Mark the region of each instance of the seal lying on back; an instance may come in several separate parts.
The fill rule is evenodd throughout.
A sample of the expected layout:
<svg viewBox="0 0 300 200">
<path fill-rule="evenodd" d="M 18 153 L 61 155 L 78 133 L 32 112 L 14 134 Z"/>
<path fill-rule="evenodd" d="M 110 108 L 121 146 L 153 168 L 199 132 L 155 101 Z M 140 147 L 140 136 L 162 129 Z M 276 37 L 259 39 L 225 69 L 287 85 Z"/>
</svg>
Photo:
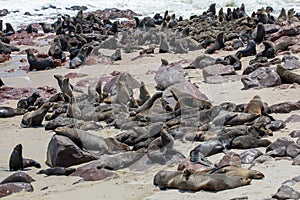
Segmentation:
<svg viewBox="0 0 300 200">
<path fill-rule="evenodd" d="M 25 50 L 27 54 L 27 59 L 29 63 L 29 71 L 37 70 L 46 70 L 55 68 L 56 66 L 53 60 L 48 58 L 44 59 L 39 59 L 34 55 L 32 50 L 31 49 L 27 49 Z"/>
</svg>

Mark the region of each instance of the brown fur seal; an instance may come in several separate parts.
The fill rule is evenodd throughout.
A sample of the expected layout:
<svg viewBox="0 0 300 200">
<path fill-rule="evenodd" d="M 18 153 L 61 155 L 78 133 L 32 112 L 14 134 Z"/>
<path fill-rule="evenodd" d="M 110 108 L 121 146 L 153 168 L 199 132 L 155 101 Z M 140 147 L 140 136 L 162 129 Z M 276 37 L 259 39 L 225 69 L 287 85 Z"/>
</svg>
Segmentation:
<svg viewBox="0 0 300 200">
<path fill-rule="evenodd" d="M 64 127 L 59 127 L 54 130 L 58 135 L 62 135 L 67 137 L 73 141 L 79 148 L 85 149 L 89 151 L 96 151 L 98 155 L 101 155 L 105 153 L 109 153 L 121 151 L 128 150 L 128 146 L 124 144 L 118 142 L 111 138 L 105 138 L 99 137 L 86 131 L 80 130 L 80 129 Z"/>
<path fill-rule="evenodd" d="M 251 182 L 251 179 L 246 178 L 238 176 L 229 176 L 225 174 L 215 174 L 195 173 L 191 170 L 185 171 L 184 172 L 180 171 L 164 171 L 164 170 L 157 173 L 154 178 L 154 185 L 158 186 L 161 189 L 172 188 L 186 190 L 197 191 L 201 190 L 216 191 L 230 189 L 242 186 L 247 185 Z"/>
<path fill-rule="evenodd" d="M 262 57 L 273 58 L 276 56 L 276 49 L 274 43 L 270 41 L 263 41 L 263 43 L 265 47 L 265 49 L 261 52 L 257 54 L 257 57 L 262 56 Z"/>
<path fill-rule="evenodd" d="M 221 49 L 225 46 L 224 43 L 224 33 L 222 32 L 218 34 L 215 41 L 214 45 L 205 51 L 205 53 L 209 54 L 213 54 L 216 50 L 220 50 Z"/>
<path fill-rule="evenodd" d="M 139 90 L 140 92 L 139 97 L 139 101 L 140 99 L 139 105 L 143 105 L 151 96 L 150 97 L 150 93 L 144 82 L 142 80 Z"/>
<path fill-rule="evenodd" d="M 12 117 L 16 115 L 22 115 L 26 113 L 27 111 L 28 110 L 18 108 L 14 108 L 16 109 L 10 107 L 4 106 L 0 106 L 0 118 Z"/>
<path fill-rule="evenodd" d="M 29 71 L 37 70 L 46 70 L 55 68 L 56 66 L 53 60 L 51 59 L 45 58 L 47 59 L 39 59 L 34 55 L 32 50 L 30 49 L 26 49 L 27 57 L 28 62 L 30 67 L 29 66 Z"/>
<path fill-rule="evenodd" d="M 86 59 L 93 49 L 95 47 L 91 46 L 87 46 L 89 47 L 82 47 L 77 55 L 72 59 L 70 61 L 69 67 L 72 69 L 77 68 L 85 63 Z"/>
<path fill-rule="evenodd" d="M 256 53 L 256 44 L 253 40 L 249 40 L 247 44 L 247 47 L 245 49 L 241 50 L 236 53 L 236 57 L 240 58 L 250 56 L 256 55 L 257 51 Z"/>
<path fill-rule="evenodd" d="M 252 98 L 246 107 L 245 110 L 246 113 L 252 113 L 260 115 L 262 115 L 264 107 L 261 97 L 258 95 L 257 95 L 253 97 L 253 100 Z"/>
<path fill-rule="evenodd" d="M 260 44 L 264 39 L 266 35 L 265 27 L 264 27 L 263 23 L 258 23 L 257 26 L 257 30 L 256 34 L 253 35 L 254 41 L 258 44 Z"/>
<path fill-rule="evenodd" d="M 267 147 L 267 146 L 272 143 L 268 140 L 264 139 L 258 139 L 252 136 L 246 135 L 242 135 L 244 136 L 239 136 L 233 139 L 231 145 L 232 148 L 245 149 L 261 147 Z"/>
<path fill-rule="evenodd" d="M 276 71 L 280 77 L 283 84 L 284 83 L 288 83 L 293 84 L 291 83 L 296 83 L 300 84 L 300 75 L 294 73 L 289 71 L 289 70 L 284 68 L 280 65 L 277 65 Z"/>
<path fill-rule="evenodd" d="M 117 92 L 115 102 L 119 104 L 122 104 L 127 105 L 127 102 L 128 104 L 130 100 L 130 96 L 129 91 L 124 81 L 120 80 L 117 83 Z"/>
<path fill-rule="evenodd" d="M 54 175 L 56 176 L 63 175 L 67 176 L 71 174 L 77 170 L 74 168 L 57 167 L 54 167 L 50 168 L 41 170 L 38 172 L 36 173 L 39 174 L 47 174 L 45 175 L 50 176 Z"/>
<path fill-rule="evenodd" d="M 210 171 L 209 174 L 216 173 L 227 174 L 225 175 L 232 176 L 238 176 L 243 177 L 247 179 L 262 179 L 264 176 L 264 174 L 256 170 L 254 170 L 246 169 L 231 165 L 227 165 L 225 166 L 217 167 L 217 168 Z"/>
<path fill-rule="evenodd" d="M 9 162 L 9 170 L 12 171 L 16 171 L 22 169 L 23 169 L 23 163 L 22 150 L 22 146 L 23 145 L 19 144 L 18 145 L 14 147 L 13 152 L 11 154 Z"/>
<path fill-rule="evenodd" d="M 29 107 L 34 105 L 34 104 L 37 99 L 37 98 L 41 97 L 39 93 L 38 92 L 34 92 L 30 97 L 19 100 L 17 104 L 17 108 L 19 108 L 28 109 Z"/>
<path fill-rule="evenodd" d="M 20 125 L 21 125 L 21 127 L 25 128 L 33 126 L 37 126 L 41 125 L 45 115 L 47 114 L 48 110 L 48 109 L 54 104 L 50 102 L 46 102 L 38 109 L 32 112 L 27 113 L 23 116 L 22 121 Z"/>
</svg>

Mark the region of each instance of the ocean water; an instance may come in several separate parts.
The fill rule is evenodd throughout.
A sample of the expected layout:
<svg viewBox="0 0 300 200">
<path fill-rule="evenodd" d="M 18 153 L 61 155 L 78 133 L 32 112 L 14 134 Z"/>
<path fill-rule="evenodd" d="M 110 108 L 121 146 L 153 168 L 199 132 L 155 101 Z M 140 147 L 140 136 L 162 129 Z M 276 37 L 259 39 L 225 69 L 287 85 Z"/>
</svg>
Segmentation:
<svg viewBox="0 0 300 200">
<path fill-rule="evenodd" d="M 51 23 L 61 14 L 67 14 L 74 15 L 78 12 L 64 9 L 75 5 L 86 6 L 90 12 L 91 11 L 108 8 L 130 9 L 145 16 L 152 16 L 156 13 L 160 13 L 163 14 L 165 10 L 169 10 L 169 13 L 174 13 L 178 16 L 182 16 L 186 18 L 194 14 L 200 14 L 208 8 L 211 3 L 216 3 L 217 10 L 222 7 L 237 7 L 244 3 L 246 7 L 246 11 L 249 16 L 252 12 L 261 7 L 272 6 L 274 10 L 274 15 L 278 14 L 281 8 L 283 7 L 287 9 L 294 8 L 296 12 L 300 12 L 300 0 L 221 0 L 144 0 L 71 0 L 15 0 L 0 0 L 0 9 L 7 9 L 11 12 L 9 15 L 0 18 L 5 22 L 10 22 L 15 27 L 21 24 L 26 24 L 45 21 Z M 57 8 L 41 9 L 44 7 L 49 7 L 51 4 Z M 27 16 L 23 14 L 26 12 L 30 12 L 33 16 Z"/>
</svg>

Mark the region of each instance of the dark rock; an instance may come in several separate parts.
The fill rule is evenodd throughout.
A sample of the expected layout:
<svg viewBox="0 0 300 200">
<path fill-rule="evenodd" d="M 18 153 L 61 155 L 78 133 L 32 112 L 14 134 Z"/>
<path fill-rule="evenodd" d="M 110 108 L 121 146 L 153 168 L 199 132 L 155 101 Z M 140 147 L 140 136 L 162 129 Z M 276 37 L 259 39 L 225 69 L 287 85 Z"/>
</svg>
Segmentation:
<svg viewBox="0 0 300 200">
<path fill-rule="evenodd" d="M 245 89 L 248 89 L 254 87 L 270 87 L 275 86 L 281 84 L 281 80 L 279 76 L 274 69 L 270 68 L 260 67 L 262 68 L 259 68 L 245 77 L 244 76 L 241 80 L 243 84 Z"/>
<path fill-rule="evenodd" d="M 203 69 L 203 76 L 206 81 L 208 76 L 217 76 L 232 75 L 236 75 L 236 73 L 232 65 L 228 65 L 216 64 L 215 65 L 211 65 L 204 68 Z"/>
</svg>

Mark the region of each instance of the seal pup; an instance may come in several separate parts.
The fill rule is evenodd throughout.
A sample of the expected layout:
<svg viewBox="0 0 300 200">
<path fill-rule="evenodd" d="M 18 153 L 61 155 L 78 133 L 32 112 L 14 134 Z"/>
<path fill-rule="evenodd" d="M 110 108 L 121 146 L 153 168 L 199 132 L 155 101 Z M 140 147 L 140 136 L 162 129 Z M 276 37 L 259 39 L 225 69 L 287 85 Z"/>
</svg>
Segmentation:
<svg viewBox="0 0 300 200">
<path fill-rule="evenodd" d="M 283 66 L 281 65 L 277 65 L 276 71 L 280 77 L 283 84 L 284 83 L 290 83 L 288 84 L 296 83 L 300 84 L 300 75 L 294 73 L 289 71 L 288 69 L 283 68 Z"/>
<path fill-rule="evenodd" d="M 40 108 L 36 110 L 25 114 L 22 119 L 20 126 L 24 128 L 27 128 L 33 126 L 37 126 L 41 125 L 45 115 L 46 115 L 49 109 L 53 104 L 52 102 L 45 102 Z"/>
<path fill-rule="evenodd" d="M 220 50 L 221 49 L 225 46 L 224 43 L 224 33 L 222 32 L 218 34 L 215 41 L 214 45 L 205 51 L 205 53 L 209 54 L 213 54 L 216 50 Z"/>
<path fill-rule="evenodd" d="M 37 99 L 37 98 L 41 97 L 39 93 L 38 92 L 34 92 L 32 95 L 27 98 L 22 99 L 18 101 L 17 105 L 17 109 L 18 108 L 28 109 L 31 106 L 33 106 L 35 102 Z"/>
<path fill-rule="evenodd" d="M 247 113 L 251 113 L 255 114 L 262 115 L 264 110 L 264 105 L 260 96 L 259 95 L 255 95 L 250 101 L 247 105 L 245 109 L 246 114 Z"/>
<path fill-rule="evenodd" d="M 52 69 L 56 67 L 56 65 L 53 60 L 48 58 L 44 59 L 39 59 L 34 55 L 32 50 L 30 49 L 26 49 L 25 51 L 27 55 L 27 59 L 30 67 L 29 66 L 29 71 L 37 70 L 45 70 Z"/>
</svg>

